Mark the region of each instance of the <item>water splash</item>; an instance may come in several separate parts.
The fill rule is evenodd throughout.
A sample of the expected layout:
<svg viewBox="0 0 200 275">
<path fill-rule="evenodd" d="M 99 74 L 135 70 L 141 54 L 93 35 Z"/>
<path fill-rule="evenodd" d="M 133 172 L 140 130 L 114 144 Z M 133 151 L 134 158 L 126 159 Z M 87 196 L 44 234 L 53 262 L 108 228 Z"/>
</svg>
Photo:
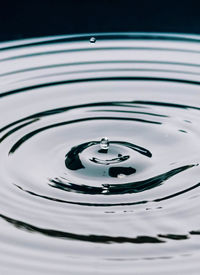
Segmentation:
<svg viewBox="0 0 200 275">
<path fill-rule="evenodd" d="M 1 249 L 0 270 L 2 274 L 27 274 L 31 270 L 34 274 L 57 273 L 89 274 L 94 272 L 91 262 L 97 267 L 100 274 L 108 273 L 115 274 L 123 269 L 123 274 L 132 274 L 133 267 L 137 274 L 153 273 L 160 274 L 160 269 L 170 273 L 178 269 L 182 274 L 199 272 L 199 251 L 198 247 L 199 225 L 198 219 L 199 199 L 198 191 L 200 186 L 199 179 L 200 126 L 199 77 L 199 39 L 183 37 L 140 34 L 117 34 L 112 36 L 96 35 L 93 39 L 89 36 L 31 40 L 26 42 L 15 42 L 0 45 L 0 78 L 1 82 L 0 103 L 0 114 L 2 118 L 0 125 L 0 173 L 1 177 L 0 202 L 0 245 Z M 95 43 L 98 38 L 98 47 L 92 47 L 89 43 Z"/>
</svg>

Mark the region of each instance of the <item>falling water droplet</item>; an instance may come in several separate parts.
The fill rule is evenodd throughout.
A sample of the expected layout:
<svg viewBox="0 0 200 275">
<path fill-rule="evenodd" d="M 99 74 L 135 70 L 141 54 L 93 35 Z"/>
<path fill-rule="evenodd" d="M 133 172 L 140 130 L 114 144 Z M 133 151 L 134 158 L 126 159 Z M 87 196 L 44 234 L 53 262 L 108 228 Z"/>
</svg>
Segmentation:
<svg viewBox="0 0 200 275">
<path fill-rule="evenodd" d="M 95 37 L 91 37 L 90 39 L 90 43 L 95 43 L 96 42 L 96 38 Z"/>
<path fill-rule="evenodd" d="M 100 144 L 101 149 L 106 150 L 108 150 L 109 146 L 109 141 L 107 137 L 105 137 L 101 139 Z"/>
</svg>

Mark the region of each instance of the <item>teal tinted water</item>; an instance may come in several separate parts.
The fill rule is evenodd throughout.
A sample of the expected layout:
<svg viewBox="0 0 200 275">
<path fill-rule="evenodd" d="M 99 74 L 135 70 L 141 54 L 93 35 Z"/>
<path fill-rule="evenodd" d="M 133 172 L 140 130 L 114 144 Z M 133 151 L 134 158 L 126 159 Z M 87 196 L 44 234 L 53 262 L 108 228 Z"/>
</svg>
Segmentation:
<svg viewBox="0 0 200 275">
<path fill-rule="evenodd" d="M 200 230 L 199 217 L 200 155 L 200 94 L 199 90 L 200 60 L 199 37 L 135 34 L 96 35 L 91 44 L 91 37 L 87 35 L 77 36 L 56 37 L 4 43 L 0 45 L 0 185 L 0 270 L 2 274 L 95 274 L 164 274 L 172 274 L 176 272 L 198 274 L 199 267 Z"/>
</svg>

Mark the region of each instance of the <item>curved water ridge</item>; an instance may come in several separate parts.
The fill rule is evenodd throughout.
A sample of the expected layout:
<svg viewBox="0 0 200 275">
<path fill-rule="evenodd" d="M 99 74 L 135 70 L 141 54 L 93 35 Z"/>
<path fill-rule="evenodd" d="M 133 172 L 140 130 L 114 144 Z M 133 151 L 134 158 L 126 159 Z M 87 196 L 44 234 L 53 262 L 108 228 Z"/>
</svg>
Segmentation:
<svg viewBox="0 0 200 275">
<path fill-rule="evenodd" d="M 95 36 L 88 35 L 59 37 L 12 42 L 0 45 L 0 143 L 0 177 L 1 181 L 0 198 L 0 245 L 1 249 L 0 270 L 3 275 L 18 272 L 25 274 L 93 274 L 97 271 L 101 274 L 132 274 L 133 268 L 137 274 L 161 274 L 169 274 L 179 269 L 183 274 L 189 270 L 191 274 L 199 270 L 199 243 L 200 226 L 198 220 L 199 199 L 200 145 L 200 96 L 199 92 L 200 54 L 198 37 L 137 34 L 104 34 Z"/>
</svg>

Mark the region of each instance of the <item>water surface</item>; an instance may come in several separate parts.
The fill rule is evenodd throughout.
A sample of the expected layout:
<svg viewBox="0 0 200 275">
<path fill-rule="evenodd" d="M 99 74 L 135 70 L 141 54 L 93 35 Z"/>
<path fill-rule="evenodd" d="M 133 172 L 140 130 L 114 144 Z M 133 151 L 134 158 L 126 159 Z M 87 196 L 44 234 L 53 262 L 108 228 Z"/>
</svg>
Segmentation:
<svg viewBox="0 0 200 275">
<path fill-rule="evenodd" d="M 112 274 L 173 274 L 177 272 L 184 274 L 197 274 L 200 267 L 199 261 L 200 237 L 199 209 L 200 163 L 200 52 L 199 37 L 137 34 L 112 34 L 92 36 L 87 35 L 55 37 L 4 43 L 0 44 L 0 219 L 0 274 Z"/>
</svg>

